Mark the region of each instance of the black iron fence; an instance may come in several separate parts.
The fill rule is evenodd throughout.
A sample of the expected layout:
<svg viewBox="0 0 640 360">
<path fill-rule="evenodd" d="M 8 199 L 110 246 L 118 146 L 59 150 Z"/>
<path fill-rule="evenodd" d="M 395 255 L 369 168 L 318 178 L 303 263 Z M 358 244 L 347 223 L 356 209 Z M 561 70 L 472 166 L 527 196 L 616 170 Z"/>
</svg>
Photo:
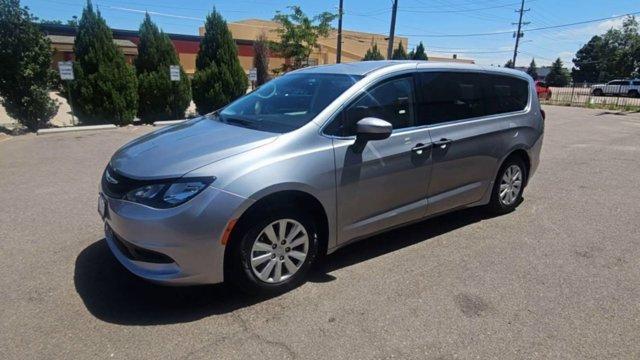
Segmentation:
<svg viewBox="0 0 640 360">
<path fill-rule="evenodd" d="M 600 108 L 615 110 L 640 110 L 640 86 L 618 85 L 603 85 L 577 84 L 573 86 L 561 87 L 549 87 L 550 94 L 543 89 L 539 89 L 538 95 L 543 104 Z"/>
</svg>

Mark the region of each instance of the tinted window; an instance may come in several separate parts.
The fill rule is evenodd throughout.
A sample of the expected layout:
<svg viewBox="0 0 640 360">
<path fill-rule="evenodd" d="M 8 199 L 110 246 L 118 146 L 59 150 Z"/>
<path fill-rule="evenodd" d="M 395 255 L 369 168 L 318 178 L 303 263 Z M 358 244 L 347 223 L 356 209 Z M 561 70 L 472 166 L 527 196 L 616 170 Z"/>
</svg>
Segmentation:
<svg viewBox="0 0 640 360">
<path fill-rule="evenodd" d="M 633 81 L 632 84 L 635 85 L 640 85 L 640 81 Z"/>
<path fill-rule="evenodd" d="M 485 75 L 486 82 L 485 91 L 485 95 L 487 103 L 487 115 L 498 114 L 523 110 L 528 104 L 529 92 L 528 81 L 514 77 L 501 75 Z"/>
<path fill-rule="evenodd" d="M 420 116 L 426 123 L 432 124 L 486 115 L 486 102 L 483 98 L 483 78 L 481 74 L 467 73 L 445 72 L 421 72 L 419 76 L 421 89 L 421 93 L 419 102 Z"/>
<path fill-rule="evenodd" d="M 404 128 L 414 126 L 415 122 L 413 92 L 413 82 L 411 77 L 389 80 L 379 84 L 368 90 L 344 110 L 326 129 L 326 133 L 341 136 L 352 136 L 356 134 L 356 123 L 360 120 L 367 117 L 373 117 L 381 119 L 391 123 L 394 129 Z"/>
<path fill-rule="evenodd" d="M 275 79 L 263 85 L 258 89 L 235 101 L 221 111 L 218 119 L 226 123 L 273 132 L 286 132 L 294 130 L 306 124 L 341 94 L 362 77 L 358 76 L 335 74 L 291 73 Z"/>
</svg>

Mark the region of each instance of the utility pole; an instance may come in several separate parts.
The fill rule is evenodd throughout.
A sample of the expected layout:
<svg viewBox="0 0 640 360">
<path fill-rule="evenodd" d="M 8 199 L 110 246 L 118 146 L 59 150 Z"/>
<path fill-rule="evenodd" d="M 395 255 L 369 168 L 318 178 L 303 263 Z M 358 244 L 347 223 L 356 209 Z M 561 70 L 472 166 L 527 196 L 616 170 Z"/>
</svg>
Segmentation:
<svg viewBox="0 0 640 360">
<path fill-rule="evenodd" d="M 343 7 L 343 0 L 339 0 L 339 14 L 338 27 L 337 42 L 337 46 L 336 63 L 341 63 L 342 40 L 342 29 Z"/>
<path fill-rule="evenodd" d="M 516 12 L 519 12 L 519 20 L 517 24 L 518 25 L 517 30 L 517 31 L 514 35 L 514 36 L 516 40 L 515 44 L 513 57 L 512 62 L 514 69 L 515 67 L 518 50 L 519 42 L 520 38 L 524 35 L 521 30 L 522 26 L 527 24 L 528 26 L 529 22 L 522 22 L 523 14 L 523 13 L 528 11 L 531 9 L 524 9 L 524 4 L 525 0 L 521 0 L 521 6 L 519 10 L 516 10 Z M 516 25 L 516 23 L 512 23 L 512 25 Z"/>
<path fill-rule="evenodd" d="M 395 27 L 397 10 L 398 0 L 393 0 L 392 13 L 390 29 L 389 40 L 387 52 L 387 58 L 388 60 L 392 58 L 394 39 Z"/>
</svg>

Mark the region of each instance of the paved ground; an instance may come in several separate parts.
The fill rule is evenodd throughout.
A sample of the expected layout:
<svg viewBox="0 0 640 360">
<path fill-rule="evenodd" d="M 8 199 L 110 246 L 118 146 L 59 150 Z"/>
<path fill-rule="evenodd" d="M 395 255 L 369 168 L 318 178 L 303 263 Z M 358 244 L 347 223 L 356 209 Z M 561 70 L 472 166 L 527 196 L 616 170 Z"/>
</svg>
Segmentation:
<svg viewBox="0 0 640 360">
<path fill-rule="evenodd" d="M 309 283 L 287 294 L 271 299 L 250 299 L 234 293 L 221 286 L 189 288 L 166 288 L 148 284 L 126 273 L 108 252 L 95 208 L 98 178 L 111 153 L 126 141 L 142 134 L 150 128 L 128 128 L 100 132 L 16 137 L 0 143 L 0 351 L 6 359 L 55 358 L 151 358 L 262 359 L 269 358 L 350 359 L 401 358 L 441 359 L 468 358 L 640 359 L 640 115 L 607 115 L 598 110 L 547 107 L 547 128 L 540 169 L 525 193 L 525 201 L 513 214 L 487 219 L 478 211 L 460 212 L 380 235 L 344 249 L 329 258 L 324 271 L 318 271 Z"/>
</svg>

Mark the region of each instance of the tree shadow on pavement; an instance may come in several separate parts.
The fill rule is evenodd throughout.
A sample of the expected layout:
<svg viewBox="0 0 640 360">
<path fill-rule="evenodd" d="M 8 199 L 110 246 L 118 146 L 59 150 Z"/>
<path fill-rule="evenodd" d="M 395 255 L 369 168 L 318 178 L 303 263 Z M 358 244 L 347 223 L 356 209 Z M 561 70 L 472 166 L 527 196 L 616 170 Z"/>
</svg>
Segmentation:
<svg viewBox="0 0 640 360">
<path fill-rule="evenodd" d="M 74 279 L 76 289 L 88 310 L 96 317 L 107 322 L 126 325 L 150 325 L 180 323 L 194 321 L 208 316 L 228 313 L 240 308 L 247 307 L 268 299 L 269 298 L 245 295 L 224 284 L 204 286 L 178 287 L 168 287 L 154 284 L 141 279 L 128 272 L 112 255 L 105 240 L 101 239 L 84 249 L 76 259 Z M 490 218 L 481 209 L 466 209 L 386 232 L 355 243 L 345 247 L 328 256 L 324 260 L 309 276 L 309 282 L 322 283 L 337 279 L 329 273 L 421 242 L 470 224 Z"/>
</svg>

